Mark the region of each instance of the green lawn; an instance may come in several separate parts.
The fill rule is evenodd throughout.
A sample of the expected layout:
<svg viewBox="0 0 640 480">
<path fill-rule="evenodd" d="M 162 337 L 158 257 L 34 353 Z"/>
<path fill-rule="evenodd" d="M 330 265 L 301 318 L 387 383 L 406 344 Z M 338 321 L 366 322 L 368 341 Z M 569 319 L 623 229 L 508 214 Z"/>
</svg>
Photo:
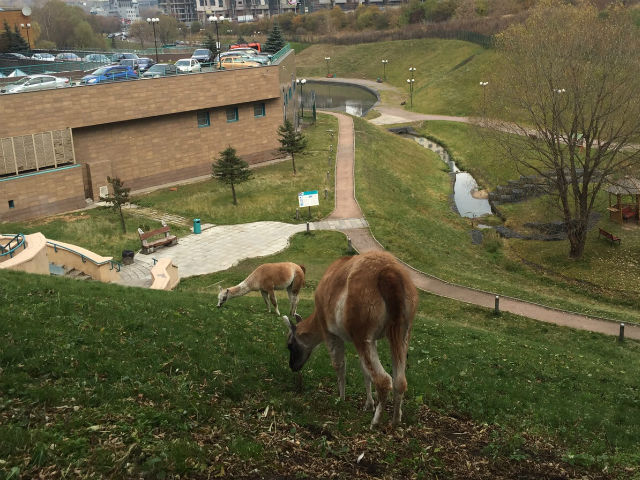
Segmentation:
<svg viewBox="0 0 640 480">
<path fill-rule="evenodd" d="M 298 206 L 298 193 L 302 191 L 319 190 L 320 206 L 311 209 L 312 220 L 318 220 L 328 215 L 334 209 L 334 166 L 337 136 L 332 139 L 328 130 L 337 131 L 337 119 L 328 115 L 318 115 L 317 125 L 308 125 L 304 131 L 308 144 L 306 151 L 296 156 L 297 175 L 293 175 L 291 160 L 253 170 L 254 178 L 237 186 L 238 206 L 233 206 L 230 187 L 214 180 L 207 181 L 178 187 L 178 192 L 164 189 L 142 196 L 135 197 L 133 201 L 137 204 L 180 215 L 189 218 L 200 218 L 203 223 L 230 224 L 269 220 L 296 223 L 296 210 Z M 308 221 L 308 210 L 300 212 L 300 221 Z M 324 200 L 325 187 L 329 196 Z M 333 151 L 329 150 L 333 141 Z"/>
<path fill-rule="evenodd" d="M 387 82 L 405 92 L 408 100 L 407 78 L 410 78 L 409 67 L 415 67 L 414 110 L 419 112 L 452 115 L 476 115 L 481 109 L 482 91 L 479 82 L 487 78 L 496 54 L 494 50 L 488 50 L 472 43 L 454 40 L 426 39 L 411 40 L 349 45 L 335 45 L 321 44 L 313 45 L 296 54 L 297 76 L 324 77 L 327 73 L 325 57 L 330 57 L 330 71 L 338 77 L 375 79 L 383 77 L 382 59 L 389 59 L 386 69 Z M 404 108 L 409 108 L 409 101 Z"/>
<path fill-rule="evenodd" d="M 640 438 L 640 365 L 636 360 L 640 345 L 632 340 L 619 345 L 610 337 L 548 325 L 507 314 L 496 317 L 490 311 L 422 293 L 411 340 L 403 428 L 396 433 L 368 431 L 371 413 L 361 411 L 365 391 L 353 348 L 347 349 L 347 402 L 338 402 L 336 382 L 325 347 L 321 346 L 303 370 L 301 387 L 288 368 L 285 328 L 276 316 L 268 313 L 260 296 L 236 298 L 217 310 L 215 284 L 241 280 L 256 262 L 251 260 L 227 271 L 186 280 L 178 291 L 170 293 L 0 271 L 0 297 L 4 313 L 0 328 L 0 459 L 0 471 L 9 478 L 56 477 L 55 472 L 73 472 L 73 478 L 105 477 L 188 478 L 255 476 L 282 477 L 294 471 L 316 479 L 331 471 L 344 475 L 395 478 L 475 478 L 467 463 L 480 466 L 486 477 L 541 478 L 564 469 L 574 478 L 599 472 L 605 467 L 621 479 L 632 474 L 640 461 L 637 449 Z M 312 312 L 311 294 L 328 263 L 347 252 L 343 234 L 320 232 L 294 236 L 290 250 L 260 261 L 291 259 L 310 266 L 299 310 L 304 316 Z M 380 342 L 382 364 L 389 365 L 388 347 Z M 280 303 L 287 304 L 286 296 L 279 292 Z M 363 464 L 354 462 L 364 452 Z"/>
</svg>

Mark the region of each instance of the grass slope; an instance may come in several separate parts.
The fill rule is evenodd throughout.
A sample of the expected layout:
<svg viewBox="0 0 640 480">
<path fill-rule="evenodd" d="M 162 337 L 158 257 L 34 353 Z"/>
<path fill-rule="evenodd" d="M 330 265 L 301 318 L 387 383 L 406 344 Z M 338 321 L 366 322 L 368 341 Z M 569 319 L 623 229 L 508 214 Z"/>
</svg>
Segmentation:
<svg viewBox="0 0 640 480">
<path fill-rule="evenodd" d="M 320 478 L 330 471 L 349 478 L 575 478 L 588 474 L 593 478 L 609 478 L 603 468 L 621 478 L 637 472 L 640 425 L 638 342 L 619 345 L 609 337 L 547 325 L 506 314 L 496 318 L 490 311 L 423 294 L 411 339 L 404 424 L 396 433 L 368 431 L 371 413 L 360 410 L 364 397 L 361 375 L 353 349 L 348 348 L 347 401 L 337 403 L 335 379 L 325 348 L 321 346 L 303 370 L 302 386 L 297 386 L 287 364 L 284 327 L 256 295 L 238 298 L 217 310 L 213 283 L 243 278 L 250 265 L 240 265 L 230 271 L 187 280 L 178 292 L 161 292 L 0 271 L 0 300 L 3 307 L 0 356 L 0 471 L 10 478 L 57 477 L 62 476 L 128 478 L 278 477 L 293 476 Z M 290 251 L 263 260 L 302 259 L 311 266 L 299 312 L 305 316 L 313 310 L 310 294 L 327 264 L 345 252 L 345 238 L 338 233 L 294 236 Z M 388 347 L 381 341 L 382 364 L 389 365 Z"/>
<path fill-rule="evenodd" d="M 382 59 L 389 59 L 386 69 L 387 82 L 406 92 L 407 108 L 409 108 L 407 83 L 406 79 L 410 78 L 409 67 L 415 67 L 414 110 L 427 113 L 453 115 L 475 115 L 480 111 L 482 92 L 479 82 L 487 77 L 496 54 L 493 50 L 487 50 L 475 44 L 456 40 L 424 39 L 393 41 L 342 46 L 321 44 L 313 45 L 296 54 L 297 76 L 325 77 L 327 71 L 325 57 L 330 56 L 330 71 L 339 77 L 375 79 L 383 77 Z"/>
<path fill-rule="evenodd" d="M 354 119 L 356 131 L 356 187 L 358 200 L 377 239 L 389 250 L 414 267 L 450 281 L 565 309 L 629 321 L 640 321 L 640 303 L 637 298 L 613 289 L 591 288 L 587 285 L 531 269 L 523 264 L 517 256 L 504 248 L 504 242 L 494 234 L 485 232 L 485 239 L 482 245 L 471 245 L 469 219 L 464 219 L 450 209 L 448 197 L 451 191 L 449 174 L 445 165 L 438 156 L 413 142 L 393 135 L 360 119 Z M 594 239 L 593 248 L 596 255 L 610 252 L 610 260 L 616 261 L 616 252 Z M 561 242 L 556 242 L 549 247 L 556 257 L 564 253 Z M 446 137 L 447 142 L 455 145 L 455 138 Z M 601 272 L 593 271 L 593 277 L 602 276 Z M 531 252 L 537 247 L 532 244 Z"/>
</svg>

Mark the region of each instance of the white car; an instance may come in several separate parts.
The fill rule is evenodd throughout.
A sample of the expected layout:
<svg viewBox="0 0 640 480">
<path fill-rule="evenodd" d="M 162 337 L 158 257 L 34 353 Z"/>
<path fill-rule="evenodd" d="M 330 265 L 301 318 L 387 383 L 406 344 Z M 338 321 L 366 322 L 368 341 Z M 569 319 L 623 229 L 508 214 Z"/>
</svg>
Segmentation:
<svg viewBox="0 0 640 480">
<path fill-rule="evenodd" d="M 50 75 L 29 75 L 16 82 L 3 86 L 0 92 L 8 94 L 13 93 L 27 92 L 50 89 L 62 88 L 70 86 L 70 82 L 69 78 L 63 77 L 57 77 Z"/>
<path fill-rule="evenodd" d="M 200 63 L 196 59 L 190 58 L 185 59 L 181 59 L 176 62 L 175 65 L 179 73 L 186 73 L 201 72 L 202 69 Z"/>
<path fill-rule="evenodd" d="M 55 61 L 55 56 L 49 53 L 36 53 L 31 56 L 31 59 L 40 61 L 53 62 Z"/>
</svg>

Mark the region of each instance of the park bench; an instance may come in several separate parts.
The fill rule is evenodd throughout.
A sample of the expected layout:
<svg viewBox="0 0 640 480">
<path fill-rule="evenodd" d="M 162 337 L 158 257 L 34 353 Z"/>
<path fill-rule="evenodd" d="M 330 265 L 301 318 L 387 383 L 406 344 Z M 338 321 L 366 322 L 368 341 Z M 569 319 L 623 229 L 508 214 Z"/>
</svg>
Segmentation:
<svg viewBox="0 0 640 480">
<path fill-rule="evenodd" d="M 146 254 L 153 253 L 157 247 L 168 245 L 173 245 L 177 244 L 177 237 L 170 234 L 170 227 L 164 222 L 162 222 L 162 227 L 145 233 L 142 229 L 138 228 L 138 231 L 142 245 L 142 253 Z M 159 237 L 158 239 L 149 241 L 154 237 Z"/>
<path fill-rule="evenodd" d="M 604 230 L 601 228 L 599 228 L 599 235 L 604 237 L 608 240 L 613 244 L 617 243 L 620 244 L 621 242 L 621 238 L 617 237 L 609 232 Z"/>
<path fill-rule="evenodd" d="M 635 210 L 631 207 L 627 206 L 624 206 L 621 211 L 623 219 L 624 220 L 628 220 L 634 218 L 636 214 Z"/>
</svg>

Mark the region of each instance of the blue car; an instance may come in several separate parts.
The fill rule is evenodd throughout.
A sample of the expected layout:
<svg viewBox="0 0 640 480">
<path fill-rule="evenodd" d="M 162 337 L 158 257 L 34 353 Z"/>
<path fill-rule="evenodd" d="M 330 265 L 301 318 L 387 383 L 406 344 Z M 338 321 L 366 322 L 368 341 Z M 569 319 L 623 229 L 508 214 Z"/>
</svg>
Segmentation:
<svg viewBox="0 0 640 480">
<path fill-rule="evenodd" d="M 81 84 L 89 85 L 99 83 L 138 79 L 138 76 L 131 67 L 124 65 L 110 65 L 99 68 L 92 73 L 83 77 L 81 80 Z"/>
</svg>

